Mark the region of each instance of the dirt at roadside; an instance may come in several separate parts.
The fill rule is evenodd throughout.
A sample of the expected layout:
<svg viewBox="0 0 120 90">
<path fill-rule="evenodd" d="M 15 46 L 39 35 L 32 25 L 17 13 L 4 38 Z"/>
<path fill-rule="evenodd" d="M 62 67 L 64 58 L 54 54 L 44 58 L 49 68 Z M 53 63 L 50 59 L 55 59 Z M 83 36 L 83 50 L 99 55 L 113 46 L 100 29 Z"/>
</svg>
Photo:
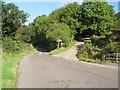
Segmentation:
<svg viewBox="0 0 120 90">
<path fill-rule="evenodd" d="M 73 46 L 71 46 L 73 47 L 69 49 L 66 51 L 62 52 L 58 54 L 53 55 L 53 56 L 58 57 L 65 58 L 66 59 L 78 61 L 78 58 L 77 60 L 76 55 L 78 51 L 80 46 L 84 44 L 84 42 L 78 42 Z"/>
</svg>

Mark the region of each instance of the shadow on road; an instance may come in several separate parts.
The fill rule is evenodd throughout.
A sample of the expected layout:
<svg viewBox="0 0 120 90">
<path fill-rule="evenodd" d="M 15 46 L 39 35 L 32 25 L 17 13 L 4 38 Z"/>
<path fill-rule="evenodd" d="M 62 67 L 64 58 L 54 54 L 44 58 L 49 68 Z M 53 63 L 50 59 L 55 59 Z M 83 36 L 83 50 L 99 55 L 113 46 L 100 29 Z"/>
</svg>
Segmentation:
<svg viewBox="0 0 120 90">
<path fill-rule="evenodd" d="M 42 48 L 40 48 L 37 46 L 36 45 L 35 49 L 40 52 L 46 52 L 48 51 Z"/>
</svg>

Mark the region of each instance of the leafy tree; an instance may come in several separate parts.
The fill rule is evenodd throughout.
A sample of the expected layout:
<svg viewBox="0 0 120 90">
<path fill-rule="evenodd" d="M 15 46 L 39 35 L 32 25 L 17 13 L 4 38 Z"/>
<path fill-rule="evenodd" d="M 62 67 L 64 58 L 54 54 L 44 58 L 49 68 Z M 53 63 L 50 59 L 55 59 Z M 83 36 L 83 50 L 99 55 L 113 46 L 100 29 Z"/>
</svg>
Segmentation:
<svg viewBox="0 0 120 90">
<path fill-rule="evenodd" d="M 120 22 L 120 12 L 119 12 L 115 14 L 116 20 L 115 25 L 115 29 L 120 29 L 120 24 L 119 26 Z"/>
<path fill-rule="evenodd" d="M 22 41 L 22 38 L 24 34 L 25 26 L 26 25 L 21 25 L 21 26 L 17 28 L 16 33 L 14 38 L 16 41 L 20 41 L 18 40 Z"/>
<path fill-rule="evenodd" d="M 17 41 L 23 41 L 27 43 L 31 43 L 34 39 L 35 35 L 35 32 L 31 26 L 29 26 L 21 25 L 17 30 L 15 36 L 14 40 L 15 39 Z"/>
<path fill-rule="evenodd" d="M 114 18 L 115 20 L 113 6 L 107 4 L 107 2 L 85 2 L 82 4 L 81 11 L 82 9 L 82 13 L 81 22 L 82 20 L 81 28 L 80 30 L 86 34 L 87 33 L 90 35 L 97 34 L 99 35 L 103 33 L 111 30 L 114 26 Z"/>
<path fill-rule="evenodd" d="M 79 3 L 73 2 L 75 3 L 67 4 L 66 6 L 56 10 L 51 13 L 50 16 L 52 19 L 58 23 L 58 22 L 67 24 L 71 29 L 72 31 L 72 35 L 74 35 L 79 32 L 79 28 L 81 24 L 81 22 L 79 20 L 81 14 L 80 5 L 77 4 Z"/>
<path fill-rule="evenodd" d="M 27 26 L 24 31 L 24 34 L 22 38 L 23 40 L 24 41 L 28 43 L 31 43 L 34 39 L 35 33 L 33 29 L 31 28 L 33 27 Z"/>
<path fill-rule="evenodd" d="M 10 37 L 15 35 L 17 28 L 26 22 L 28 20 L 26 20 L 29 15 L 23 11 L 19 9 L 20 8 L 15 5 L 16 4 L 10 3 L 5 4 L 7 3 L 2 3 L 2 31 L 4 38 L 6 36 L 10 36 Z"/>
<path fill-rule="evenodd" d="M 108 3 L 104 1 L 106 0 L 99 0 L 99 2 L 95 1 L 94 2 L 90 2 L 90 0 L 84 0 L 84 3 L 82 5 L 78 5 L 78 3 L 74 2 L 75 3 L 67 4 L 66 6 L 56 10 L 51 13 L 50 16 L 55 22 L 56 20 L 56 23 L 64 23 L 68 25 L 71 29 L 72 31 L 72 35 L 76 36 L 78 38 L 81 34 L 84 35 L 88 34 L 89 35 L 97 34 L 99 35 L 103 33 L 111 30 L 114 26 L 115 17 L 114 16 L 114 11 L 112 6 L 107 4 Z"/>
<path fill-rule="evenodd" d="M 34 21 L 34 25 L 35 29 L 37 29 L 39 31 L 43 31 L 43 32 L 48 29 L 47 28 L 46 26 L 48 26 L 48 19 L 46 15 L 43 15 L 41 16 L 36 17 Z"/>
<path fill-rule="evenodd" d="M 116 18 L 119 19 L 120 19 L 120 12 L 119 12 L 115 14 Z"/>
<path fill-rule="evenodd" d="M 47 31 L 46 32 L 46 38 L 50 39 L 51 41 L 56 42 L 57 39 L 59 38 L 64 42 L 66 46 L 68 46 L 72 39 L 71 30 L 72 29 L 68 28 L 70 27 L 63 23 L 58 23 L 54 24 L 50 24 Z"/>
<path fill-rule="evenodd" d="M 31 23 L 31 25 L 35 32 L 35 36 L 33 44 L 38 46 L 45 47 L 46 47 L 47 43 L 48 42 L 46 38 L 46 34 L 45 33 L 48 27 L 49 22 L 49 18 L 45 15 L 40 16 L 36 17 L 33 23 Z"/>
</svg>

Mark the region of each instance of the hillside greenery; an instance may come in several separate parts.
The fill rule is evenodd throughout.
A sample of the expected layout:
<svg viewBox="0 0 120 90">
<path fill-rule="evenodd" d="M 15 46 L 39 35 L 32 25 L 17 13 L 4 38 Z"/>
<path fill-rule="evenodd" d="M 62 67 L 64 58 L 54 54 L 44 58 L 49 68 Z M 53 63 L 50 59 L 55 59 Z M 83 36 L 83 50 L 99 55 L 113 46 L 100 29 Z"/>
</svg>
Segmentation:
<svg viewBox="0 0 120 90">
<path fill-rule="evenodd" d="M 77 54 L 77 57 L 81 60 L 91 62 L 101 63 L 101 56 L 105 53 L 116 53 L 116 52 L 120 53 L 120 24 L 119 26 L 120 20 L 120 12 L 116 13 L 114 12 L 113 7 L 114 6 L 109 5 L 106 1 L 102 2 L 88 2 L 85 0 L 84 1 L 81 6 L 76 2 L 67 4 L 63 7 L 60 8 L 53 11 L 47 16 L 45 15 L 37 16 L 32 23 L 29 23 L 29 25 L 25 25 L 25 22 L 27 22 L 27 19 L 30 15 L 19 8 L 19 7 L 12 3 L 8 3 L 2 2 L 2 11 L 0 9 L 0 29 L 2 25 L 2 36 L 3 56 L 2 63 L 3 63 L 5 67 L 3 67 L 3 72 L 2 72 L 4 76 L 3 78 L 3 82 L 5 87 L 9 87 L 11 82 L 11 81 L 7 82 L 7 80 L 15 79 L 15 72 L 7 71 L 8 67 L 8 65 L 10 70 L 16 69 L 19 59 L 28 52 L 34 51 L 32 47 L 44 48 L 44 49 L 52 54 L 58 53 L 67 49 L 72 46 L 75 41 L 73 40 L 79 40 L 82 38 L 90 37 L 90 40 L 84 40 L 85 44 L 81 47 L 80 48 Z M 59 49 L 58 46 L 57 39 L 61 39 L 63 44 Z M 12 82 L 14 82 L 12 86 L 15 86 L 15 81 Z M 6 76 L 10 73 L 10 77 Z M 17 58 L 17 61 L 13 61 L 16 60 Z"/>
</svg>

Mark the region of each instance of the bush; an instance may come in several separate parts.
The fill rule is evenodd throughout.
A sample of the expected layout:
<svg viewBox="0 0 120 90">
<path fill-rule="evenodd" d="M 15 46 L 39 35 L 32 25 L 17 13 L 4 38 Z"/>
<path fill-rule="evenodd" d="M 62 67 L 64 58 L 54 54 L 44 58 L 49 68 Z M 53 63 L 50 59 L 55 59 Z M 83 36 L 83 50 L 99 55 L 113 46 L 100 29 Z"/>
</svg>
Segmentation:
<svg viewBox="0 0 120 90">
<path fill-rule="evenodd" d="M 77 54 L 77 56 L 80 60 L 88 62 L 103 63 L 113 63 L 113 61 L 108 61 L 108 60 L 106 61 L 102 60 L 102 55 L 105 53 L 118 53 L 116 52 L 120 53 L 120 46 L 119 37 L 112 37 L 111 34 L 107 34 L 109 35 L 98 36 L 94 35 L 91 37 L 91 41 L 89 40 L 85 40 L 85 42 L 84 46 L 81 47 Z"/>
<path fill-rule="evenodd" d="M 28 26 L 20 26 L 17 30 L 16 34 L 14 38 L 19 41 L 21 41 L 19 40 L 23 41 L 27 43 L 31 43 L 33 40 L 35 36 L 35 33 L 32 27 Z"/>
<path fill-rule="evenodd" d="M 87 44 L 91 44 L 92 41 L 90 40 L 85 40 L 84 43 Z"/>
<path fill-rule="evenodd" d="M 118 42 L 113 42 L 109 43 L 104 49 L 103 47 L 103 52 L 106 53 L 118 53 L 116 52 L 120 53 L 120 43 Z"/>
<path fill-rule="evenodd" d="M 91 37 L 92 43 L 93 44 L 91 45 L 96 46 L 101 49 L 107 46 L 107 44 L 109 44 L 111 40 L 111 39 L 105 37 L 107 36 L 102 35 L 104 36 L 98 36 L 94 35 Z"/>
<path fill-rule="evenodd" d="M 90 44 L 85 44 L 85 45 L 81 47 L 77 54 L 77 56 L 80 60 L 81 57 L 83 57 L 91 59 L 95 58 L 95 56 L 99 54 L 100 50 L 98 47 L 93 46 Z"/>
<path fill-rule="evenodd" d="M 102 60 L 102 53 L 104 52 L 100 51 L 102 50 L 97 47 L 87 44 L 85 44 L 85 45 L 81 47 L 77 54 L 76 55 L 78 59 L 79 57 L 79 60 L 87 62 L 95 63 L 102 64 L 113 63 L 111 61 L 107 60 Z"/>
<path fill-rule="evenodd" d="M 29 44 L 26 43 L 21 41 L 16 41 L 9 37 L 8 38 L 4 38 L 3 41 L 3 52 L 8 53 L 18 53 L 29 49 L 29 47 L 30 49 Z"/>
<path fill-rule="evenodd" d="M 31 43 L 34 37 L 35 37 L 35 33 L 32 27 L 28 26 L 30 27 L 27 27 L 25 28 L 23 38 L 22 38 L 24 42 L 29 43 Z"/>
<path fill-rule="evenodd" d="M 16 51 L 15 43 L 12 38 L 4 38 L 3 43 L 3 52 L 10 53 L 14 53 L 12 52 Z"/>
</svg>

